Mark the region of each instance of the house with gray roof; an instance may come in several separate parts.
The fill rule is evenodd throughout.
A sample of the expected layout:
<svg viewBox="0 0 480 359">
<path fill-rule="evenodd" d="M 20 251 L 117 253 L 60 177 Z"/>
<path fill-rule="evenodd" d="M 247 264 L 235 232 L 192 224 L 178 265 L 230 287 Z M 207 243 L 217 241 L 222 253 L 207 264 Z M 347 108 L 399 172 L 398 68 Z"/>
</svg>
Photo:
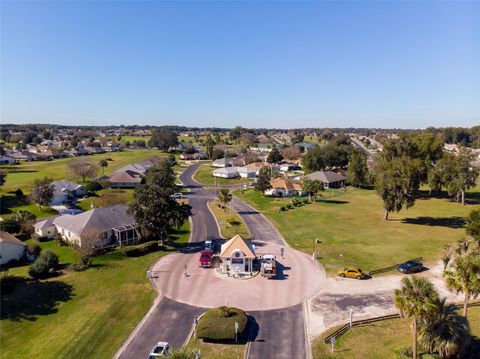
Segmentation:
<svg viewBox="0 0 480 359">
<path fill-rule="evenodd" d="M 115 244 L 124 245 L 135 241 L 138 237 L 134 217 L 127 212 L 127 206 L 123 205 L 116 205 L 105 207 L 97 208 L 75 215 L 68 214 L 45 220 L 41 220 L 34 224 L 35 232 L 40 235 L 47 233 L 48 230 L 53 231 L 50 235 L 53 236 L 59 233 L 66 242 L 80 246 L 91 240 L 95 241 L 95 246 L 100 247 L 111 244 Z"/>
<path fill-rule="evenodd" d="M 331 171 L 317 171 L 305 176 L 312 180 L 318 180 L 322 182 L 325 188 L 341 188 L 345 186 L 346 177 L 338 173 Z"/>
<path fill-rule="evenodd" d="M 54 193 L 50 205 L 59 205 L 66 202 L 71 199 L 84 196 L 88 192 L 84 186 L 77 183 L 65 180 L 53 181 Z"/>
</svg>

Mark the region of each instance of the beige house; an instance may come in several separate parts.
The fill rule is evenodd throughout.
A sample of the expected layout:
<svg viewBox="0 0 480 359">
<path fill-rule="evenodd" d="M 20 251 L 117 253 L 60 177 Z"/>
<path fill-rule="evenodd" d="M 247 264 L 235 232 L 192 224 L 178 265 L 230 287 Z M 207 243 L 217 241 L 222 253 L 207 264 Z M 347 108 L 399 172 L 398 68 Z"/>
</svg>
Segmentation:
<svg viewBox="0 0 480 359">
<path fill-rule="evenodd" d="M 234 275 L 243 275 L 253 273 L 253 262 L 256 257 L 254 247 L 250 242 L 243 239 L 240 235 L 236 235 L 221 246 L 221 252 L 219 257 L 222 261 L 222 271 Z"/>
<path fill-rule="evenodd" d="M 9 232 L 0 231 L 0 264 L 2 265 L 7 263 L 15 259 L 20 259 L 24 255 L 26 246 L 24 243 L 14 236 L 8 233 Z"/>
</svg>

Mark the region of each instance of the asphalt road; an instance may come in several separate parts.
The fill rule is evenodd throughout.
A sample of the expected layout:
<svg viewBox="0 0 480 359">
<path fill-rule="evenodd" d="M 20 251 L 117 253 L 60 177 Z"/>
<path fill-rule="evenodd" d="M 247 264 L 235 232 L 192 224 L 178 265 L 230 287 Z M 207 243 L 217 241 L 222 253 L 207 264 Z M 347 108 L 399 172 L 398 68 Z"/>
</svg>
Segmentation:
<svg viewBox="0 0 480 359">
<path fill-rule="evenodd" d="M 368 149 L 358 140 L 354 138 L 351 138 L 352 144 L 356 147 L 363 151 L 366 154 L 367 158 L 371 158 L 373 157 L 372 153 L 370 153 Z"/>
<path fill-rule="evenodd" d="M 267 311 L 250 312 L 249 314 L 255 318 L 255 323 L 249 337 L 250 345 L 248 356 L 249 359 L 262 359 L 266 358 L 277 359 L 289 359 L 306 358 L 305 333 L 302 303 L 298 305 L 283 309 Z"/>
<path fill-rule="evenodd" d="M 158 341 L 165 341 L 169 342 L 171 347 L 177 348 L 182 346 L 186 340 L 192 328 L 194 316 L 200 315 L 205 309 L 176 302 L 164 296 L 134 336 L 132 341 L 125 347 L 125 350 L 116 358 L 127 359 L 138 359 L 147 358 L 151 350 Z"/>
</svg>

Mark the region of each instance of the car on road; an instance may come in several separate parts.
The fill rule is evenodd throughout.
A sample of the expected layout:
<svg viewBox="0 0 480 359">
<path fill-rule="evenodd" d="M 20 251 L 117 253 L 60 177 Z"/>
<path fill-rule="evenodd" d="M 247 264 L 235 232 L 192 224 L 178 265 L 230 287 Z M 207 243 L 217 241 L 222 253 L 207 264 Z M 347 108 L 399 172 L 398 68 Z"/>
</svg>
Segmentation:
<svg viewBox="0 0 480 359">
<path fill-rule="evenodd" d="M 156 359 L 160 357 L 165 357 L 169 355 L 169 343 L 167 342 L 158 342 L 153 348 L 150 353 L 147 359 Z"/>
<path fill-rule="evenodd" d="M 340 268 L 337 272 L 337 275 L 343 278 L 347 277 L 348 278 L 362 279 L 365 278 L 365 274 L 359 267 L 355 266 L 347 266 L 349 267 L 344 267 Z"/>
<path fill-rule="evenodd" d="M 183 197 L 182 193 L 175 193 L 171 195 L 171 198 L 174 199 L 182 199 Z"/>
<path fill-rule="evenodd" d="M 405 262 L 397 266 L 397 270 L 402 273 L 407 274 L 413 273 L 420 272 L 423 270 L 423 263 L 414 260 L 410 260 L 410 261 Z"/>
<path fill-rule="evenodd" d="M 205 268 L 210 268 L 212 264 L 212 262 L 213 252 L 210 250 L 202 250 L 200 254 L 199 263 L 200 267 Z"/>
</svg>

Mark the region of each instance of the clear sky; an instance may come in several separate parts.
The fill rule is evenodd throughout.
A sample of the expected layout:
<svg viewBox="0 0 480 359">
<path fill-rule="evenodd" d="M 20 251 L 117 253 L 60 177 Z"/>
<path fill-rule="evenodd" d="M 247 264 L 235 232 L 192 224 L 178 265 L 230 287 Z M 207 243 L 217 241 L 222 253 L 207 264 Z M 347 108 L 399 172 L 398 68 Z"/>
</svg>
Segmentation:
<svg viewBox="0 0 480 359">
<path fill-rule="evenodd" d="M 107 124 L 171 124 L 191 126 L 298 127 L 379 127 L 422 128 L 428 126 L 470 126 L 480 124 L 480 2 L 280 2 L 228 1 L 206 2 L 69 2 L 23 2 L 1 1 L 1 123 Z"/>
</svg>

